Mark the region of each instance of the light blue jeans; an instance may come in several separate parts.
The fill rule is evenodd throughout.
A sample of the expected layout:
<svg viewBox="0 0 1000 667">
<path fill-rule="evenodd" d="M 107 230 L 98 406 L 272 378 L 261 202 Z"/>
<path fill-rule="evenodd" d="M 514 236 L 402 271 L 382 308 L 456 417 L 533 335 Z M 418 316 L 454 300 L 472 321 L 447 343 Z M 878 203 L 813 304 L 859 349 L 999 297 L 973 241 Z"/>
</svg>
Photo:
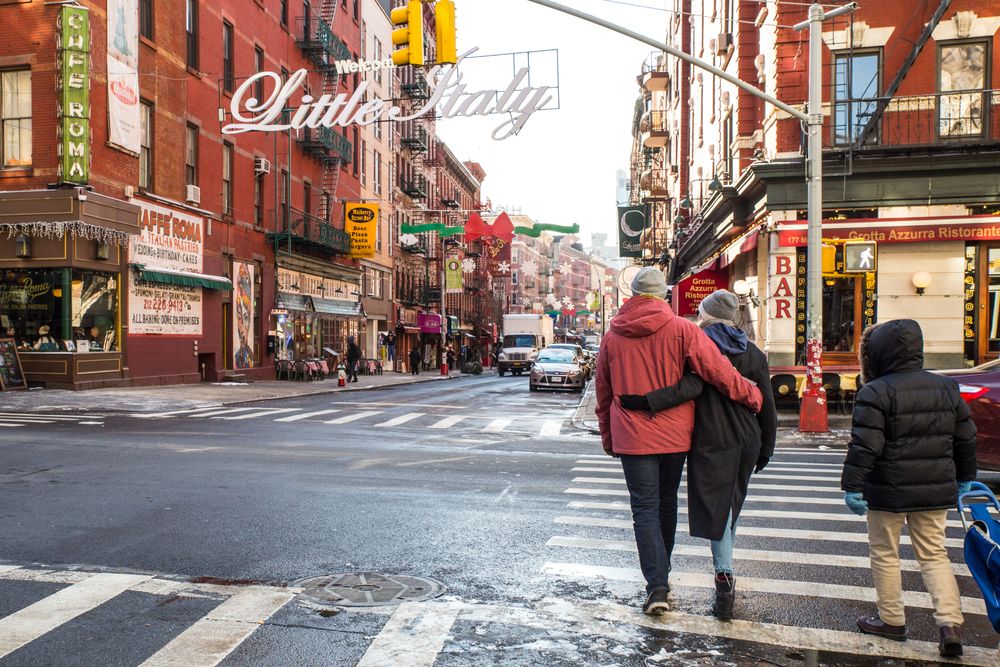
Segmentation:
<svg viewBox="0 0 1000 667">
<path fill-rule="evenodd" d="M 731 509 L 727 519 L 727 528 L 723 534 L 722 538 L 718 540 L 711 540 L 711 549 L 713 560 L 714 569 L 717 574 L 724 573 L 731 575 L 733 574 L 733 543 L 736 530 L 736 526 L 732 522 L 732 511 Z"/>
</svg>

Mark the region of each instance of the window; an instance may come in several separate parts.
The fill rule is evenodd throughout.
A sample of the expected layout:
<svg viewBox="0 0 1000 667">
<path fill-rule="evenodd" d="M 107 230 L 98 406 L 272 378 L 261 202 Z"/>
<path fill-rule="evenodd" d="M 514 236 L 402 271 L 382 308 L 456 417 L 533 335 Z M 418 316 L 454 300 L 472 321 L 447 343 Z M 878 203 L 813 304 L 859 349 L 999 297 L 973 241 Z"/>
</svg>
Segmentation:
<svg viewBox="0 0 1000 667">
<path fill-rule="evenodd" d="M 222 212 L 224 216 L 233 216 L 233 175 L 234 147 L 232 143 L 224 142 L 223 145 L 222 168 Z"/>
<path fill-rule="evenodd" d="M 382 194 L 382 169 L 381 156 L 378 151 L 373 151 L 373 184 L 374 192 L 379 195 Z"/>
<path fill-rule="evenodd" d="M 836 278 L 830 277 L 824 278 L 823 293 L 823 352 L 838 352 L 855 353 L 857 337 L 854 323 L 860 321 L 860 314 L 857 310 L 858 300 L 858 278 L 852 277 Z"/>
<path fill-rule="evenodd" d="M 234 41 L 233 26 L 229 22 L 223 21 L 223 40 L 222 44 L 223 54 L 223 87 L 226 92 L 233 92 L 234 88 Z"/>
<path fill-rule="evenodd" d="M 989 60 L 987 42 L 945 43 L 939 46 L 938 75 L 940 92 L 954 94 L 941 94 L 938 110 L 938 131 L 941 138 L 979 136 L 983 134 L 985 99 L 986 77 Z"/>
<path fill-rule="evenodd" d="M 186 0 L 186 63 L 188 67 L 197 70 L 199 65 L 198 24 L 198 0 Z"/>
<path fill-rule="evenodd" d="M 367 184 L 367 169 L 366 152 L 367 154 L 366 142 L 362 139 L 360 150 L 361 165 L 360 166 L 360 182 L 363 187 Z"/>
<path fill-rule="evenodd" d="M 255 72 L 261 72 L 265 70 L 265 53 L 263 48 L 259 46 L 255 46 L 255 57 L 254 55 Z M 258 102 L 262 101 L 265 95 L 264 80 L 263 78 L 256 80 L 254 87 L 254 95 Z"/>
<path fill-rule="evenodd" d="M 281 67 L 280 71 L 281 79 L 282 83 L 287 82 L 289 78 L 289 72 L 287 68 Z M 282 123 L 287 125 L 290 121 L 290 112 L 287 110 L 282 110 Z"/>
<path fill-rule="evenodd" d="M 264 174 L 256 174 L 254 180 L 254 224 L 259 227 L 263 225 L 263 200 Z"/>
<path fill-rule="evenodd" d="M 146 190 L 152 190 L 153 160 L 153 105 L 143 99 L 140 103 L 140 148 L 139 171 L 139 187 Z"/>
<path fill-rule="evenodd" d="M 312 215 L 311 193 L 312 193 L 311 183 L 308 181 L 303 182 L 303 212 L 307 215 Z"/>
<path fill-rule="evenodd" d="M 353 19 L 356 24 L 359 19 L 359 0 L 353 0 Z"/>
<path fill-rule="evenodd" d="M 287 231 L 289 224 L 289 210 L 288 203 L 290 196 L 290 189 L 291 185 L 289 172 L 283 169 L 281 173 L 282 182 L 280 192 L 280 209 L 281 221 Z"/>
<path fill-rule="evenodd" d="M 198 164 L 198 144 L 199 130 L 197 126 L 190 124 L 186 125 L 185 173 L 186 185 L 198 185 L 198 180 L 197 166 Z"/>
<path fill-rule="evenodd" d="M 726 177 L 721 180 L 735 181 L 733 142 L 734 144 L 734 121 L 733 114 L 731 111 L 724 121 L 723 126 L 723 144 L 722 148 L 725 173 Z"/>
<path fill-rule="evenodd" d="M 880 54 L 876 52 L 855 54 L 836 54 L 834 66 L 834 133 L 833 142 L 838 145 L 854 143 L 860 136 L 874 112 L 877 104 L 879 84 Z M 870 134 L 870 141 L 877 142 L 877 134 Z"/>
<path fill-rule="evenodd" d="M 381 61 L 383 57 L 383 49 L 382 44 L 377 37 L 373 39 L 373 59 L 377 61 Z M 377 81 L 380 85 L 383 82 L 382 67 L 374 70 L 376 83 Z M 376 122 L 376 130 L 380 127 Z"/>
<path fill-rule="evenodd" d="M 150 40 L 154 40 L 154 7 L 153 9 L 154 0 L 139 0 L 139 31 L 141 36 Z"/>
<path fill-rule="evenodd" d="M 359 154 L 360 148 L 359 135 L 359 131 L 356 126 L 353 130 L 353 158 L 352 162 L 353 168 L 353 176 L 359 176 L 360 162 L 360 158 Z"/>
<path fill-rule="evenodd" d="M 30 166 L 32 162 L 32 117 L 31 113 L 32 99 L 30 70 L 0 71 L 0 133 L 2 140 L 0 147 L 0 168 L 20 168 Z"/>
<path fill-rule="evenodd" d="M 280 22 L 282 26 L 288 26 L 288 0 L 280 0 Z"/>
<path fill-rule="evenodd" d="M 376 252 L 382 252 L 383 230 L 383 215 L 381 206 L 379 210 L 378 220 L 376 228 Z"/>
</svg>

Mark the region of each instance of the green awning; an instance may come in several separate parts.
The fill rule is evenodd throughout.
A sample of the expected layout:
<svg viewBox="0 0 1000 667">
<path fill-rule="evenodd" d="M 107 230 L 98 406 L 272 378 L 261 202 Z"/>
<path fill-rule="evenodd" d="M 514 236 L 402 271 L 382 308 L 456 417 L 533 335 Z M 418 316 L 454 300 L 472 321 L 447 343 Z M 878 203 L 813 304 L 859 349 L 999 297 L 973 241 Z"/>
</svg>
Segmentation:
<svg viewBox="0 0 1000 667">
<path fill-rule="evenodd" d="M 133 265 L 137 271 L 139 279 L 150 282 L 197 287 L 227 291 L 232 291 L 233 287 L 231 280 L 225 277 L 156 267 L 149 267 L 141 265 Z"/>
</svg>

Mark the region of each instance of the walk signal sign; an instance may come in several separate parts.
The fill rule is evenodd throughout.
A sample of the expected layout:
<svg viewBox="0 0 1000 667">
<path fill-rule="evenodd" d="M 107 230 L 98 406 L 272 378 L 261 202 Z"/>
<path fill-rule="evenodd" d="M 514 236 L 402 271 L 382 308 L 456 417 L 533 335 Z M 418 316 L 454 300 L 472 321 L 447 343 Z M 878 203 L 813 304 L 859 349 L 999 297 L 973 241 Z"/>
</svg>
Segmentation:
<svg viewBox="0 0 1000 667">
<path fill-rule="evenodd" d="M 844 273 L 862 273 L 877 271 L 877 243 L 874 241 L 849 241 L 844 243 Z"/>
<path fill-rule="evenodd" d="M 410 0 L 404 5 L 391 10 L 390 17 L 392 23 L 398 27 L 391 32 L 391 43 L 398 48 L 392 52 L 392 57 L 393 62 L 396 66 L 413 65 L 424 66 L 423 22 L 422 5 L 421 0 Z"/>
</svg>

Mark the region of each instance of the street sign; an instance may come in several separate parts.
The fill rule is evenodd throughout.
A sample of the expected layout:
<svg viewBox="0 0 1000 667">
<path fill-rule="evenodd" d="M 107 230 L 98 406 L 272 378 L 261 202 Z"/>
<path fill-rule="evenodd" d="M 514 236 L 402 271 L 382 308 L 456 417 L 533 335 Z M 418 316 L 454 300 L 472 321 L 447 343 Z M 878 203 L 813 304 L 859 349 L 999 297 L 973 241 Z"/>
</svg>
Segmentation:
<svg viewBox="0 0 1000 667">
<path fill-rule="evenodd" d="M 872 272 L 877 270 L 877 243 L 873 241 L 855 241 L 844 243 L 844 273 L 863 273 Z"/>
</svg>

